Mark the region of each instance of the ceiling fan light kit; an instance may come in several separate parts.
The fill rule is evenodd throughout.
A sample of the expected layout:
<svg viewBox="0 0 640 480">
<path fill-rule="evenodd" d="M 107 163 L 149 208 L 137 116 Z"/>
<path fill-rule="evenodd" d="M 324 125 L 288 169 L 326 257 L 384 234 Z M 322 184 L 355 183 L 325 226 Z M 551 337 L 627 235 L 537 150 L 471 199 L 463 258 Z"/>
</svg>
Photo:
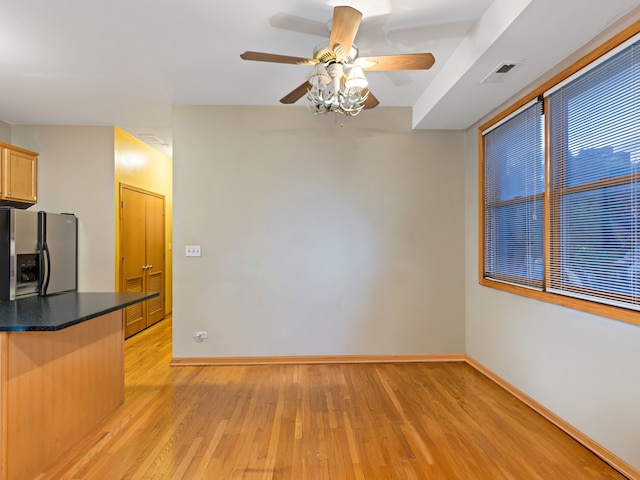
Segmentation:
<svg viewBox="0 0 640 480">
<path fill-rule="evenodd" d="M 241 59 L 310 66 L 315 66 L 307 81 L 279 100 L 285 104 L 293 104 L 305 95 L 310 103 L 308 110 L 314 114 L 338 113 L 349 116 L 355 116 L 363 110 L 375 107 L 380 103 L 368 89 L 368 82 L 363 71 L 404 70 L 428 69 L 434 64 L 434 56 L 430 53 L 419 53 L 369 57 L 359 57 L 359 51 L 353 43 L 362 18 L 362 13 L 350 6 L 339 6 L 334 8 L 333 19 L 328 23 L 331 27 L 330 39 L 321 43 L 315 47 L 312 58 L 305 58 L 249 51 L 241 54 Z"/>
<path fill-rule="evenodd" d="M 307 94 L 307 98 L 310 102 L 309 111 L 314 114 L 325 114 L 329 112 L 339 113 L 350 116 L 355 116 L 363 109 L 368 93 L 364 91 L 368 83 L 362 72 L 361 68 L 354 66 L 344 82 L 344 64 L 335 62 L 326 64 L 318 63 L 308 81 L 311 86 Z"/>
</svg>

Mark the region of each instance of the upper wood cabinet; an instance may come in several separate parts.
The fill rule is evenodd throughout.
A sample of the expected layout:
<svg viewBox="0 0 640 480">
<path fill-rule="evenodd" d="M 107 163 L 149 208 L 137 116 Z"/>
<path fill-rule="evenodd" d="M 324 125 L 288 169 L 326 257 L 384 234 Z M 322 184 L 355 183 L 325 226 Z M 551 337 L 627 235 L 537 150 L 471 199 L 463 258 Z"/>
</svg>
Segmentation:
<svg viewBox="0 0 640 480">
<path fill-rule="evenodd" d="M 38 154 L 25 149 L 0 142 L 1 157 L 0 180 L 0 204 L 24 208 L 36 203 L 37 199 L 37 162 Z"/>
</svg>

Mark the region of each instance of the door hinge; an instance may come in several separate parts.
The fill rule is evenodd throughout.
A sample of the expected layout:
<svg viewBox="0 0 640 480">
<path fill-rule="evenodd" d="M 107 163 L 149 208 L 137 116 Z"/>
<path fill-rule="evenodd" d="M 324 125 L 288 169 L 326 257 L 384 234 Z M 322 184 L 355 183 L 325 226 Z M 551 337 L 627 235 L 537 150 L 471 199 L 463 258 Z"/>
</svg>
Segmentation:
<svg viewBox="0 0 640 480">
<path fill-rule="evenodd" d="M 124 208 L 125 206 L 125 202 L 123 201 L 121 201 L 121 208 Z"/>
<path fill-rule="evenodd" d="M 125 256 L 121 257 L 121 263 L 124 264 L 125 262 L 125 257 L 123 257 Z"/>
</svg>

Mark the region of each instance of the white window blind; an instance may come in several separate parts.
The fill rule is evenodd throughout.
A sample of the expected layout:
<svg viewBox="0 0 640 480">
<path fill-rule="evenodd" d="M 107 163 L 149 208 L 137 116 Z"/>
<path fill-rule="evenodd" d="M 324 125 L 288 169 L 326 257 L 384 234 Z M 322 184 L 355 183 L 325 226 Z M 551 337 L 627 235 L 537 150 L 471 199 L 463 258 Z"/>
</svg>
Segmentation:
<svg viewBox="0 0 640 480">
<path fill-rule="evenodd" d="M 555 292 L 628 308 L 640 309 L 640 125 L 640 46 L 636 42 L 549 95 L 549 156 L 551 172 L 550 205 L 550 256 L 549 289 Z"/>
<path fill-rule="evenodd" d="M 545 184 L 543 121 L 542 101 L 538 101 L 498 126 L 484 133 L 484 274 L 484 278 L 535 288 L 542 288 L 544 276 L 543 243 L 543 199 Z"/>
</svg>

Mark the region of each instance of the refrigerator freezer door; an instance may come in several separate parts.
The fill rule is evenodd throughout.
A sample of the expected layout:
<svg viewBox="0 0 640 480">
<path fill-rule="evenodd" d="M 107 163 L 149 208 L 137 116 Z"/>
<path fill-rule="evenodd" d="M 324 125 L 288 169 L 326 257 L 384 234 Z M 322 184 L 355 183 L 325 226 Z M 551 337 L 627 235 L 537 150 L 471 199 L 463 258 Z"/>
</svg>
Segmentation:
<svg viewBox="0 0 640 480">
<path fill-rule="evenodd" d="M 13 209 L 12 214 L 13 218 L 11 259 L 10 290 L 9 299 L 13 300 L 19 297 L 38 293 L 40 288 L 39 279 L 39 252 L 40 244 L 38 236 L 38 213 L 34 211 Z"/>
<path fill-rule="evenodd" d="M 45 290 L 40 293 L 44 295 L 68 291 L 77 290 L 77 219 L 74 215 L 46 213 L 40 212 L 44 219 L 45 242 L 46 246 L 45 259 L 46 268 L 44 283 Z"/>
<path fill-rule="evenodd" d="M 38 249 L 38 212 L 27 210 L 16 210 L 11 211 L 13 215 L 15 224 L 11 233 L 13 237 L 15 252 L 16 255 L 37 253 Z"/>
<path fill-rule="evenodd" d="M 0 300 L 13 300 L 19 296 L 38 293 L 38 216 L 37 212 L 3 207 L 0 211 Z M 27 267 L 21 268 L 24 262 L 30 263 Z M 27 278 L 22 278 L 24 273 Z"/>
</svg>

